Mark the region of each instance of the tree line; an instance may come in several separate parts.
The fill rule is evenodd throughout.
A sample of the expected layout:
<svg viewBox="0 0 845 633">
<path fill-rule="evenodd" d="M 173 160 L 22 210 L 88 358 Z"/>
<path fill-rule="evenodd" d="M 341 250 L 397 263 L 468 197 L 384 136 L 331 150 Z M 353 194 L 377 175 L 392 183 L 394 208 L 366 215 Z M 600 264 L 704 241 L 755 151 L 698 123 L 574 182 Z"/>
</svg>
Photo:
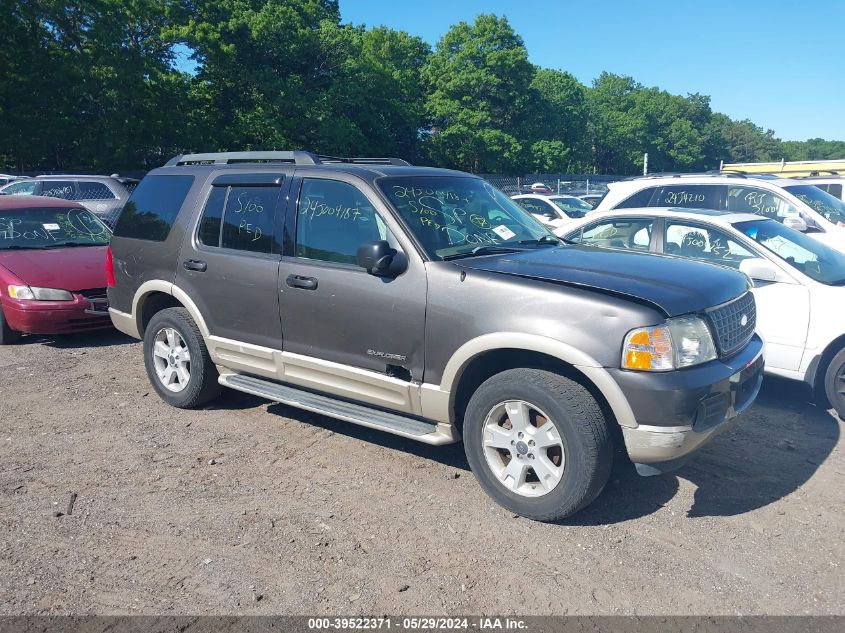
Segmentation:
<svg viewBox="0 0 845 633">
<path fill-rule="evenodd" d="M 681 96 L 640 84 L 630 77 L 604 73 L 587 86 L 565 71 L 532 65 L 524 43 L 505 18 L 487 14 L 455 25 L 433 46 L 407 32 L 342 23 L 337 0 L 0 0 L 0 170 L 76 170 L 114 171 L 152 168 L 178 152 L 262 149 L 305 149 L 333 155 L 399 156 L 421 164 L 430 164 L 484 173 L 635 173 L 641 169 L 643 152 L 649 152 L 650 171 L 686 171 L 718 168 L 720 162 L 845 158 L 845 142 L 817 139 L 786 143 L 749 120 L 735 120 L 711 109 L 709 97 L 697 93 Z"/>
</svg>

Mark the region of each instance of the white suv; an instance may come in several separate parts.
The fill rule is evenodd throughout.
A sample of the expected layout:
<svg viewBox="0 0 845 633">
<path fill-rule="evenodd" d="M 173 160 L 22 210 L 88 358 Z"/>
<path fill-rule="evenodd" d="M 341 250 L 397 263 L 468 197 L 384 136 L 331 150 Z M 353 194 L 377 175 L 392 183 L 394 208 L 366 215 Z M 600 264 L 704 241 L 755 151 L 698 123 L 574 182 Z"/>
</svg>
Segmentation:
<svg viewBox="0 0 845 633">
<path fill-rule="evenodd" d="M 845 302 L 845 255 L 773 220 L 746 213 L 719 212 L 700 209 L 640 208 L 591 213 L 584 219 L 572 223 L 556 233 L 565 239 L 584 245 L 677 256 L 729 267 L 745 272 L 752 280 L 757 309 L 757 330 L 767 343 L 765 373 L 807 382 L 819 395 L 824 394 L 845 421 L 845 329 L 841 309 Z"/>
<path fill-rule="evenodd" d="M 685 174 L 646 176 L 610 183 L 608 193 L 597 207 L 596 211 L 627 208 L 650 207 L 678 207 L 707 209 L 743 213 L 751 213 L 776 220 L 793 229 L 804 232 L 821 242 L 845 253 L 845 203 L 807 181 L 784 179 L 771 176 L 747 176 L 736 174 Z"/>
</svg>

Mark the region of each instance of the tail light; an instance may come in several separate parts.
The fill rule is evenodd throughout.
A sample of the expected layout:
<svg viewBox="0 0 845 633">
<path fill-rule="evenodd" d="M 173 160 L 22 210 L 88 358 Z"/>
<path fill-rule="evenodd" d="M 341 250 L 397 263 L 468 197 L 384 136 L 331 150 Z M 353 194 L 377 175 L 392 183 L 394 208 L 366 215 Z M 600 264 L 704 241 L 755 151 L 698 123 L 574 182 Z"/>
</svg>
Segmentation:
<svg viewBox="0 0 845 633">
<path fill-rule="evenodd" d="M 114 288 L 115 284 L 114 269 L 112 252 L 110 247 L 108 247 L 106 253 L 106 283 L 108 288 Z"/>
</svg>

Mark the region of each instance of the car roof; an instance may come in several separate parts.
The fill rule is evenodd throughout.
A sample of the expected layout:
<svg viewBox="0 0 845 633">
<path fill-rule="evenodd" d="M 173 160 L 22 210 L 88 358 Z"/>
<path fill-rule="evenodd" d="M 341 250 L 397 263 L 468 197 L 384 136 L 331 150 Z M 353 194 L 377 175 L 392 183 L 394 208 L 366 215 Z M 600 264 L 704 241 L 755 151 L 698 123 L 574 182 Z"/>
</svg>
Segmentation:
<svg viewBox="0 0 845 633">
<path fill-rule="evenodd" d="M 24 210 L 30 208 L 77 208 L 84 209 L 85 207 L 73 201 L 52 197 L 20 195 L 4 195 L 0 197 L 0 210 Z"/>
<path fill-rule="evenodd" d="M 432 167 L 383 165 L 374 164 L 370 165 L 340 164 L 296 165 L 281 163 L 256 163 L 241 162 L 229 164 L 205 164 L 171 165 L 161 167 L 150 171 L 149 175 L 205 173 L 224 170 L 246 170 L 254 172 L 276 172 L 289 173 L 295 170 L 314 170 L 331 172 L 353 174 L 363 178 L 373 180 L 380 177 L 391 176 L 456 176 L 474 178 L 479 178 L 466 172 Z"/>
<path fill-rule="evenodd" d="M 593 220 L 598 218 L 619 216 L 640 217 L 644 216 L 682 218 L 690 220 L 700 219 L 706 219 L 718 224 L 731 224 L 748 221 L 757 221 L 767 219 L 765 217 L 749 213 L 743 213 L 713 210 L 676 207 L 643 207 L 594 211 L 587 214 L 586 218 Z"/>
<path fill-rule="evenodd" d="M 807 184 L 801 181 L 785 178 L 772 178 L 765 174 L 758 176 L 751 174 L 701 174 L 691 173 L 689 174 L 660 174 L 640 176 L 610 183 L 609 186 L 618 186 L 623 183 L 630 185 L 630 183 L 642 183 L 642 188 L 656 184 L 686 184 L 692 182 L 699 184 L 735 184 L 744 182 L 754 184 L 769 183 L 781 188 L 786 186 Z"/>
<path fill-rule="evenodd" d="M 34 177 L 31 179 L 42 180 L 78 180 L 109 181 L 115 181 L 116 179 L 110 176 L 78 174 L 43 174 Z"/>
</svg>

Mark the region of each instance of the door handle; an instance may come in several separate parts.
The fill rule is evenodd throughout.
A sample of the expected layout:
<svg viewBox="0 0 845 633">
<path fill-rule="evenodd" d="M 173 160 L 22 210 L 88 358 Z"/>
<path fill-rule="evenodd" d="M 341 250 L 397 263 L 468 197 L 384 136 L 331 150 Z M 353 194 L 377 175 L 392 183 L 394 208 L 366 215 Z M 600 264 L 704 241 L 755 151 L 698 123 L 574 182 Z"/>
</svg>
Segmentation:
<svg viewBox="0 0 845 633">
<path fill-rule="evenodd" d="M 317 289 L 318 281 L 316 278 L 291 274 L 286 278 L 286 282 L 289 287 L 296 288 L 300 288 L 308 290 L 313 290 Z"/>
<path fill-rule="evenodd" d="M 205 272 L 207 269 L 207 263 L 203 261 L 188 259 L 183 262 L 183 267 L 187 270 L 201 272 Z"/>
</svg>

